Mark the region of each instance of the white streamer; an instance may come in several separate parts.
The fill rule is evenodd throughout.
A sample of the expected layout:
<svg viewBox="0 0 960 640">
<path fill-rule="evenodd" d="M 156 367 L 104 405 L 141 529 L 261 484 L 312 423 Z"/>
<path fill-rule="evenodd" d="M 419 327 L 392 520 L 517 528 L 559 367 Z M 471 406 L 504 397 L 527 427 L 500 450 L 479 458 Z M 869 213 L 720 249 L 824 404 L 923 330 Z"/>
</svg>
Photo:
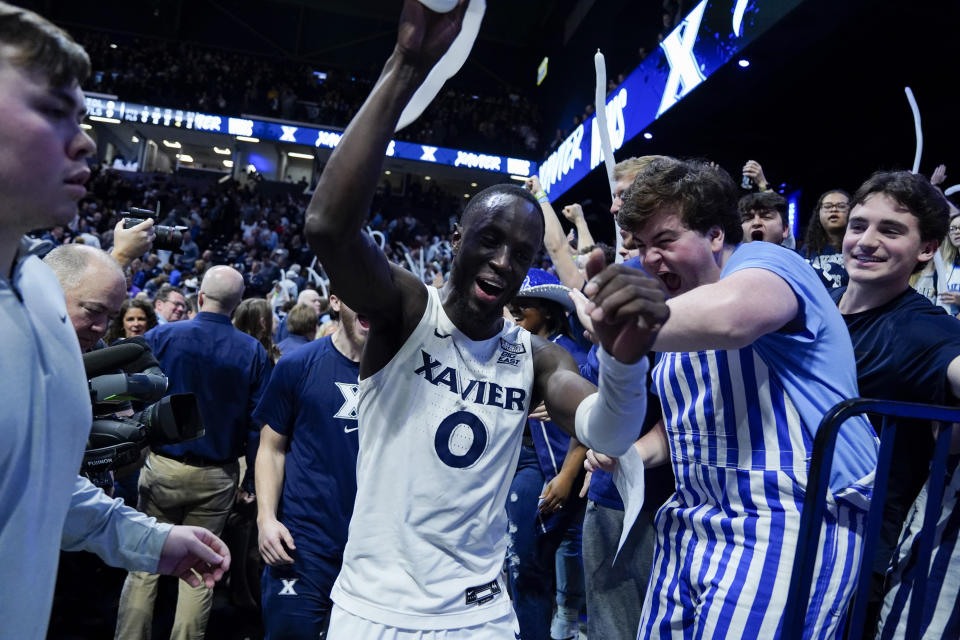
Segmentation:
<svg viewBox="0 0 960 640">
<path fill-rule="evenodd" d="M 603 158 L 608 180 L 608 185 L 611 195 L 611 201 L 614 197 L 614 168 L 615 164 L 606 115 L 606 78 L 605 59 L 602 53 L 598 48 L 594 58 L 596 75 L 595 96 L 595 111 Z M 623 243 L 618 222 L 614 219 L 616 250 L 616 262 L 622 262 L 621 248 Z"/>
<path fill-rule="evenodd" d="M 960 184 L 957 184 L 945 189 L 944 194 L 947 196 L 949 196 L 960 191 Z"/>
<path fill-rule="evenodd" d="M 921 118 L 918 106 L 913 93 L 910 87 L 905 87 L 905 92 L 912 111 L 915 126 L 916 144 L 916 148 L 912 172 L 915 174 L 919 173 L 920 163 L 923 145 L 923 138 L 921 122 Z"/>
<path fill-rule="evenodd" d="M 400 117 L 396 130 L 399 131 L 417 119 L 438 94 L 445 82 L 459 71 L 465 62 L 477 37 L 486 7 L 486 0 L 470 0 L 463 19 L 461 30 L 448 49 L 431 70 L 424 81 L 411 98 Z M 448 5 L 451 9 L 457 5 L 442 0 L 436 1 L 428 0 L 422 3 L 432 9 L 436 7 L 442 11 Z"/>
<path fill-rule="evenodd" d="M 732 24 L 733 32 L 737 37 L 741 36 L 742 21 L 746 9 L 749 3 L 749 0 L 737 0 L 733 13 Z"/>
<path fill-rule="evenodd" d="M 368 226 L 366 230 L 368 235 L 375 239 L 380 249 L 384 250 L 386 239 L 385 235 L 381 231 L 377 230 L 373 230 Z"/>
</svg>

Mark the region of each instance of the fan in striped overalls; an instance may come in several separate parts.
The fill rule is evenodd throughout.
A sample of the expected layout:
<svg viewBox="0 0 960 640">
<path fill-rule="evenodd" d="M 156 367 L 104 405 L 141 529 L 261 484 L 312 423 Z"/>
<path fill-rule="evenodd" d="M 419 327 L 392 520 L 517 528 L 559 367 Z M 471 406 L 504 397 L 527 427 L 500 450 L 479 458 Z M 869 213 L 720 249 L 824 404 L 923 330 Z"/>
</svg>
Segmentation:
<svg viewBox="0 0 960 640">
<path fill-rule="evenodd" d="M 678 489 L 657 513 L 657 546 L 638 637 L 769 638 L 779 633 L 797 544 L 817 544 L 797 539 L 814 436 L 823 414 L 838 401 L 857 396 L 855 361 L 846 327 L 815 272 L 795 252 L 764 241 L 737 245 L 742 233 L 736 214 L 735 187 L 727 174 L 706 164 L 666 159 L 651 162 L 625 195 L 618 221 L 639 243 L 646 270 L 657 275 L 670 295 L 671 314 L 653 348 L 663 353 L 653 375 L 664 412 L 663 428 L 641 439 L 637 445 L 648 465 L 671 459 Z M 856 418 L 842 426 L 836 449 L 814 583 L 803 636 L 828 638 L 840 635 L 859 560 L 877 450 L 876 436 L 866 419 Z"/>
</svg>

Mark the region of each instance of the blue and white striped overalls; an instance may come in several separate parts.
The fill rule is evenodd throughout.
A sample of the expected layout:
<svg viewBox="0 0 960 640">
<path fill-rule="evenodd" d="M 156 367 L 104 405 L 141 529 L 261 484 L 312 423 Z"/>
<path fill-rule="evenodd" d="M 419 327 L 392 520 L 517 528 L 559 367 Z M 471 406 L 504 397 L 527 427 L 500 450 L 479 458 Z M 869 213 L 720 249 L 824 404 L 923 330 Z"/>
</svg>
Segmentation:
<svg viewBox="0 0 960 640">
<path fill-rule="evenodd" d="M 658 538 L 652 573 L 638 633 L 638 638 L 775 638 L 779 633 L 793 563 L 815 427 L 805 426 L 783 386 L 751 346 L 738 350 L 664 354 L 653 373 L 660 397 L 677 486 L 676 494 L 659 509 L 656 520 Z M 862 535 L 872 484 L 872 475 L 828 498 L 804 638 L 839 638 L 861 553 Z"/>
</svg>

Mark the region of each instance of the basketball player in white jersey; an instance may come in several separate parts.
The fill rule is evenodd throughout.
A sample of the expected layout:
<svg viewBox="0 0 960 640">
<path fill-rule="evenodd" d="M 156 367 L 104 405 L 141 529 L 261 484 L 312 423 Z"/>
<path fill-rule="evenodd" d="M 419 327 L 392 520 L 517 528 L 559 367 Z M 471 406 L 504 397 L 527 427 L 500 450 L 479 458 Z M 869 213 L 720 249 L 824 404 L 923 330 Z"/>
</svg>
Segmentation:
<svg viewBox="0 0 960 640">
<path fill-rule="evenodd" d="M 506 496 L 519 453 L 523 427 L 529 409 L 542 399 L 556 424 L 590 444 L 626 451 L 638 435 L 645 406 L 645 353 L 668 312 L 660 287 L 649 278 L 622 297 L 621 313 L 597 329 L 602 344 L 600 390 L 579 376 L 574 361 L 563 349 L 503 320 L 502 309 L 516 294 L 541 244 L 544 229 L 541 208 L 530 194 L 516 186 L 500 185 L 483 191 L 469 202 L 453 235 L 455 255 L 448 282 L 440 290 L 426 287 L 416 276 L 391 263 L 361 228 L 380 175 L 384 154 L 405 104 L 459 31 L 464 7 L 439 15 L 410 0 L 401 15 L 398 42 L 375 87 L 330 158 L 306 215 L 306 236 L 345 303 L 369 319 L 369 335 L 360 363 L 358 490 L 341 572 L 331 593 L 334 604 L 327 640 L 440 637 L 477 639 L 515 637 L 515 616 L 499 577 L 506 550 Z M 613 426 L 612 441 L 592 442 L 600 426 Z"/>
</svg>

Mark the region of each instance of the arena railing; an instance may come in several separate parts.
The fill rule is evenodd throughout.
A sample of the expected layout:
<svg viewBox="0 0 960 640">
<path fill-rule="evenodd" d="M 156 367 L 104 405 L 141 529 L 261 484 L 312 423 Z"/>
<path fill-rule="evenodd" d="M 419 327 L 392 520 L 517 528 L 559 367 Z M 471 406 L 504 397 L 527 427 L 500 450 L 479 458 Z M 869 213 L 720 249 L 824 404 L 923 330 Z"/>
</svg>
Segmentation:
<svg viewBox="0 0 960 640">
<path fill-rule="evenodd" d="M 868 413 L 882 416 L 881 442 L 875 479 L 853 600 L 849 609 L 846 638 L 862 638 L 873 563 L 881 527 L 896 426 L 889 418 L 908 418 L 948 423 L 937 435 L 927 486 L 928 494 L 922 529 L 916 539 L 917 550 L 916 565 L 918 573 L 914 575 L 905 637 L 922 637 L 921 626 L 932 551 L 940 508 L 946 483 L 947 460 L 951 442 L 951 423 L 960 422 L 960 408 L 891 401 L 857 398 L 838 403 L 824 415 L 815 438 L 807 491 L 807 499 L 801 516 L 799 540 L 817 540 L 818 544 L 798 545 L 792 569 L 789 595 L 783 620 L 781 637 L 785 640 L 802 639 L 814 570 L 820 546 L 819 539 L 835 446 L 840 427 L 851 416 Z"/>
</svg>

